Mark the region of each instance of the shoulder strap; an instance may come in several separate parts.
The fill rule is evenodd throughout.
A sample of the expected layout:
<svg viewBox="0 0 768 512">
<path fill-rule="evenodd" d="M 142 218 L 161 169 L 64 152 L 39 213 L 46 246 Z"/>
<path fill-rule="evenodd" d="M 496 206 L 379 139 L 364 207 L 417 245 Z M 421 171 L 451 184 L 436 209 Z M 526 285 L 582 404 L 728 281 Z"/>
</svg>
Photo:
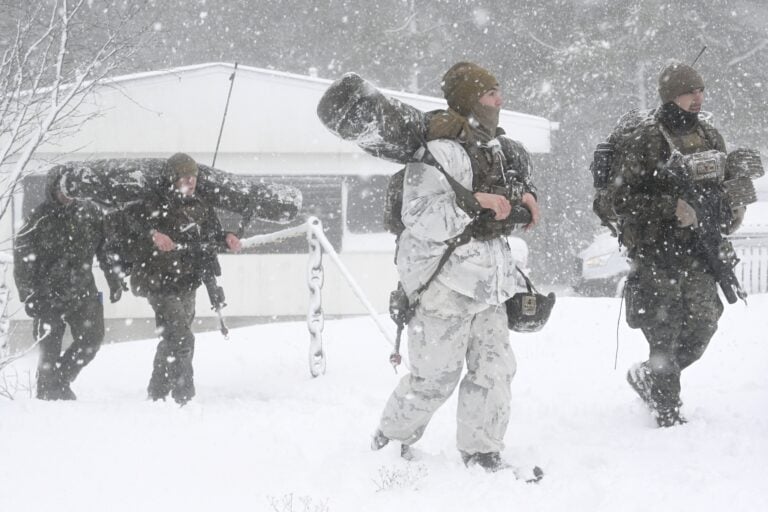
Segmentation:
<svg viewBox="0 0 768 512">
<path fill-rule="evenodd" d="M 697 128 L 700 134 L 707 143 L 710 149 L 718 149 L 717 137 L 715 136 L 716 130 L 711 124 L 704 120 L 700 120 Z"/>
<path fill-rule="evenodd" d="M 431 152 L 428 147 L 427 142 L 422 133 L 415 130 L 413 131 L 418 135 L 422 145 L 420 149 L 414 153 L 414 162 L 420 162 L 434 167 L 445 176 L 455 193 L 457 202 L 460 208 L 469 213 L 476 218 L 482 213 L 483 209 L 475 198 L 471 190 L 468 190 L 449 174 Z M 467 243 L 471 237 L 471 223 L 461 234 L 446 242 L 448 246 L 442 256 L 436 269 L 423 285 L 416 292 L 416 297 L 412 304 L 412 308 L 416 306 L 420 300 L 420 296 L 427 288 L 440 272 L 455 249 L 459 246 Z"/>
<path fill-rule="evenodd" d="M 420 160 L 421 162 L 436 168 L 444 175 L 454 191 L 458 206 L 475 217 L 482 212 L 482 208 L 474 196 L 472 191 L 466 188 L 448 173 L 429 150 L 427 146 L 423 146 L 424 151 Z"/>
<path fill-rule="evenodd" d="M 524 280 L 525 281 L 528 292 L 529 293 L 530 293 L 534 292 L 538 294 L 538 290 L 534 287 L 532 283 L 526 274 L 516 265 L 515 267 Z"/>
<path fill-rule="evenodd" d="M 416 292 L 417 298 L 415 302 L 418 302 L 420 296 L 437 276 L 446 263 L 450 256 L 458 246 L 466 244 L 470 238 L 469 232 L 471 228 L 467 227 L 463 233 L 447 242 L 448 247 L 442 256 L 435 270 L 429 278 Z"/>
<path fill-rule="evenodd" d="M 669 132 L 663 125 L 664 124 L 660 122 L 655 122 L 658 128 L 669 146 L 670 152 L 672 152 L 678 149 L 676 145 L 675 145 Z"/>
</svg>

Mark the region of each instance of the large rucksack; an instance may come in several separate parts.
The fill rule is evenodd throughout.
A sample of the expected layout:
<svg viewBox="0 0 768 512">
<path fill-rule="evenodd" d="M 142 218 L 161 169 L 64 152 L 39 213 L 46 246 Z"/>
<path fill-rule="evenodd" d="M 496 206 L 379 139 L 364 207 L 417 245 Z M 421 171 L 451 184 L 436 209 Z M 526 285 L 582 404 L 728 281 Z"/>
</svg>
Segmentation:
<svg viewBox="0 0 768 512">
<path fill-rule="evenodd" d="M 610 185 L 614 182 L 617 175 L 620 158 L 627 147 L 627 143 L 635 131 L 642 126 L 655 123 L 655 110 L 634 109 L 622 115 L 605 141 L 597 144 L 590 168 L 593 178 L 593 185 L 595 192 L 593 203 L 593 211 L 601 221 L 602 225 L 608 228 L 614 236 L 618 236 L 618 219 L 613 208 L 613 189 Z"/>
</svg>

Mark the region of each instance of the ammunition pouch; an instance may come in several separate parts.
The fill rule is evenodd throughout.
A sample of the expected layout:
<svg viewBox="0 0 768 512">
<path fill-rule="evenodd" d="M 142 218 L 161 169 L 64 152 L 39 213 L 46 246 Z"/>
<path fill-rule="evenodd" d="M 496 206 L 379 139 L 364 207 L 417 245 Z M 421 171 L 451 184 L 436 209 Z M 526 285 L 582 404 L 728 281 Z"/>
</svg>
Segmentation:
<svg viewBox="0 0 768 512">
<path fill-rule="evenodd" d="M 600 220 L 602 225 L 608 227 L 615 237 L 618 231 L 618 217 L 613 208 L 613 200 L 612 196 L 607 189 L 596 189 L 592 207 L 593 211 L 598 217 Z"/>
<path fill-rule="evenodd" d="M 605 142 L 597 145 L 593 155 L 593 160 L 590 166 L 590 170 L 593 177 L 593 185 L 595 189 L 602 190 L 608 187 L 610 180 L 610 176 L 614 153 L 614 144 Z"/>
<path fill-rule="evenodd" d="M 603 226 L 608 227 L 613 235 L 617 237 L 618 231 L 618 219 L 613 209 L 612 196 L 608 189 L 612 179 L 611 169 L 613 164 L 615 152 L 615 144 L 608 142 L 598 143 L 593 154 L 593 160 L 589 167 L 593 177 L 593 187 L 595 190 L 595 194 L 592 207 L 593 211 L 599 218 Z"/>
<path fill-rule="evenodd" d="M 399 326 L 407 325 L 414 315 L 415 305 L 412 308 L 407 295 L 399 282 L 398 284 L 398 288 L 390 293 L 389 306 L 389 311 L 391 319 Z"/>
<path fill-rule="evenodd" d="M 761 160 L 759 151 L 746 148 L 737 148 L 728 154 L 726 160 L 725 179 L 728 180 L 739 178 L 746 178 L 755 179 L 763 176 L 765 173 Z"/>
<path fill-rule="evenodd" d="M 638 276 L 631 274 L 626 281 L 624 293 L 626 308 L 626 321 L 629 327 L 635 329 L 646 327 L 652 324 L 653 320 L 650 311 L 650 303 L 648 295 L 649 291 L 645 291 Z"/>
<path fill-rule="evenodd" d="M 681 159 L 685 169 L 686 173 L 691 181 L 695 183 L 704 182 L 713 182 L 722 183 L 725 178 L 726 161 L 727 157 L 725 153 L 715 150 L 709 150 L 707 151 L 685 155 Z"/>
<path fill-rule="evenodd" d="M 723 186 L 725 193 L 725 200 L 730 208 L 737 208 L 746 206 L 753 203 L 757 202 L 757 197 L 755 188 L 752 179 L 745 177 L 740 177 L 723 181 Z"/>
</svg>

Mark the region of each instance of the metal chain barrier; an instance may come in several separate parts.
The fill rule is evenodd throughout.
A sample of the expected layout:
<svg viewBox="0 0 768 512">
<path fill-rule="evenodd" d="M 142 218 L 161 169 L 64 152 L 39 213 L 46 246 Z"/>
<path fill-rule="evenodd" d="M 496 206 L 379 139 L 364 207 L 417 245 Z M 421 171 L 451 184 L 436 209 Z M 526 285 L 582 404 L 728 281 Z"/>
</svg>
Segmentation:
<svg viewBox="0 0 768 512">
<path fill-rule="evenodd" d="M 309 362 L 311 376 L 316 377 L 325 373 L 326 363 L 322 343 L 322 333 L 324 326 L 324 318 L 322 308 L 322 287 L 324 283 L 324 275 L 322 263 L 322 247 L 315 230 L 310 228 L 306 232 L 309 249 L 309 259 L 307 271 L 307 280 L 310 295 L 307 316 L 307 322 L 310 338 Z M 312 217 L 308 222 L 308 227 L 318 227 L 322 234 L 322 226 L 320 220 Z"/>
<path fill-rule="evenodd" d="M 324 325 L 324 317 L 322 307 L 322 288 L 324 281 L 323 254 L 324 250 L 336 265 L 387 341 L 394 347 L 395 343 L 393 334 L 382 322 L 379 315 L 356 282 L 323 232 L 322 222 L 317 217 L 309 217 L 306 222 L 300 225 L 276 232 L 263 235 L 257 235 L 241 241 L 243 249 L 300 236 L 306 236 L 309 248 L 309 258 L 307 270 L 307 282 L 309 290 L 309 300 L 307 316 L 307 324 L 310 335 L 309 359 L 310 373 L 314 377 L 324 374 L 326 369 L 326 360 L 322 340 Z M 0 284 L 0 359 L 8 355 L 10 348 L 9 337 L 9 289 L 4 282 L 7 268 L 12 262 L 11 256 L 0 253 L 0 270 L 3 280 Z M 27 354 L 25 350 L 21 355 Z"/>
<path fill-rule="evenodd" d="M 382 322 L 379 315 L 356 282 L 323 232 L 321 221 L 315 217 L 309 217 L 304 224 L 276 232 L 263 235 L 257 235 L 241 241 L 243 249 L 279 241 L 298 236 L 307 236 L 309 248 L 309 261 L 307 271 L 307 282 L 310 294 L 307 321 L 310 338 L 309 363 L 311 376 L 316 377 L 325 373 L 326 361 L 322 343 L 322 333 L 324 326 L 324 321 L 321 292 L 324 280 L 323 261 L 323 250 L 336 265 L 389 344 L 394 347 L 395 343 L 393 334 Z"/>
</svg>

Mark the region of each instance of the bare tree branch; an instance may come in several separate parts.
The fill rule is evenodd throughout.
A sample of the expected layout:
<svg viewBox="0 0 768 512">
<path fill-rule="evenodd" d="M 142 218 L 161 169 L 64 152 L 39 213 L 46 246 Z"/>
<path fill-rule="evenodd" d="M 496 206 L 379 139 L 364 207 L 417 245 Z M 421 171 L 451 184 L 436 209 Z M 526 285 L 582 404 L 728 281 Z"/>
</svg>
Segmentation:
<svg viewBox="0 0 768 512">
<path fill-rule="evenodd" d="M 128 58 L 133 55 L 148 34 L 148 27 L 132 27 L 130 23 L 140 9 L 130 5 L 128 13 L 120 17 L 107 28 L 103 40 L 94 47 L 91 42 L 81 44 L 83 52 L 74 57 L 74 45 L 78 38 L 94 32 L 95 27 L 80 20 L 89 0 L 56 0 L 50 3 L 47 23 L 39 34 L 33 34 L 38 22 L 45 14 L 42 5 L 30 10 L 25 18 L 17 20 L 15 37 L 10 48 L 6 49 L 0 62 L 0 90 L 3 94 L 0 103 L 0 183 L 3 187 L 0 197 L 0 217 L 6 214 L 15 190 L 22 179 L 28 165 L 40 147 L 68 134 L 92 116 L 78 116 L 78 110 L 87 96 L 91 93 Z"/>
</svg>

